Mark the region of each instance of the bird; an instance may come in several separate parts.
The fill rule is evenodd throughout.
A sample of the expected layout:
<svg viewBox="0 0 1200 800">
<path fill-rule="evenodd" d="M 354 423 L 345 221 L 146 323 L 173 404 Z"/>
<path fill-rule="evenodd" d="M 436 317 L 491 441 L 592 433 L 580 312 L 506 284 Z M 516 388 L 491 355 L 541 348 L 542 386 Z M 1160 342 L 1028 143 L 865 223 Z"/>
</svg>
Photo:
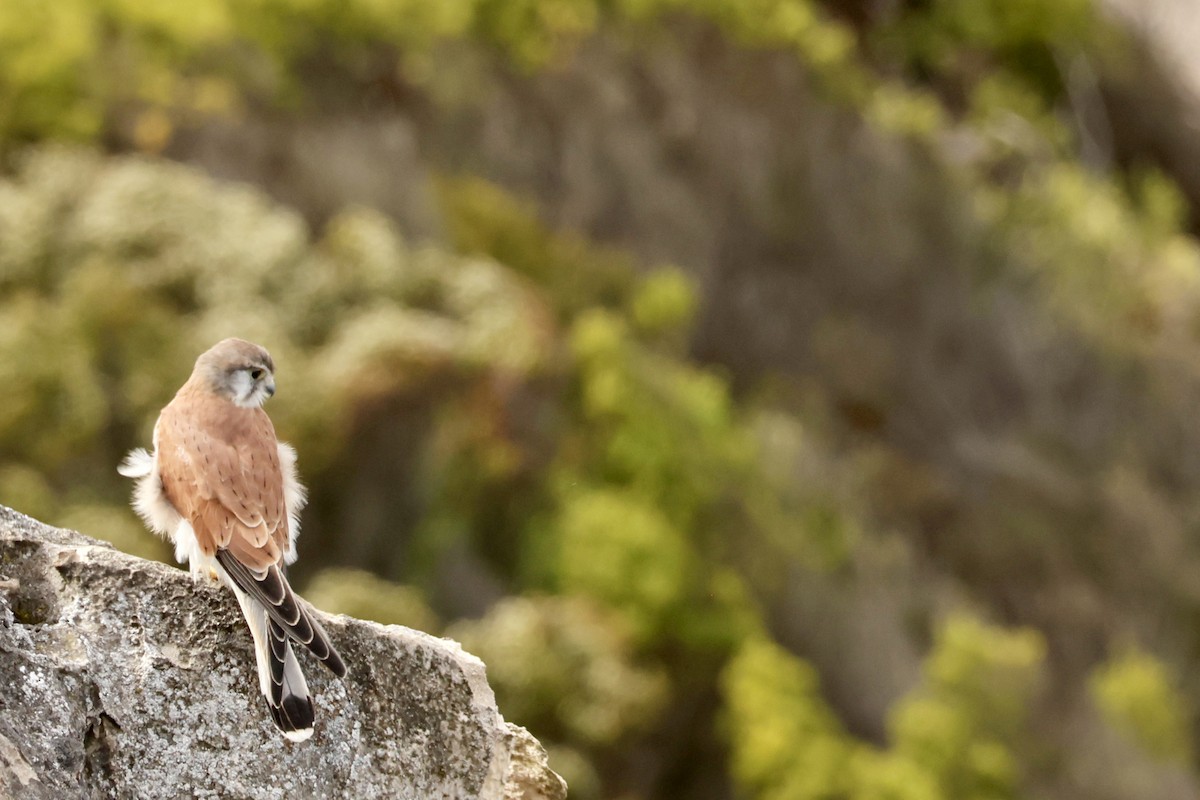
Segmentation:
<svg viewBox="0 0 1200 800">
<path fill-rule="evenodd" d="M 243 339 L 225 338 L 197 357 L 191 375 L 158 416 L 153 432 L 153 453 L 141 448 L 131 450 L 117 472 L 135 480 L 131 505 L 149 528 L 172 542 L 178 563 L 187 562 L 194 577 L 216 581 L 233 590 L 254 641 L 259 685 L 275 725 L 289 741 L 302 742 L 313 734 L 314 712 L 311 695 L 292 646 L 301 644 L 340 679 L 348 673 L 343 660 L 306 602 L 297 596 L 286 578 L 286 567 L 295 560 L 300 513 L 307 495 L 297 476 L 295 449 L 277 440 L 274 426 L 262 406 L 275 392 L 275 365 L 267 349 Z"/>
</svg>

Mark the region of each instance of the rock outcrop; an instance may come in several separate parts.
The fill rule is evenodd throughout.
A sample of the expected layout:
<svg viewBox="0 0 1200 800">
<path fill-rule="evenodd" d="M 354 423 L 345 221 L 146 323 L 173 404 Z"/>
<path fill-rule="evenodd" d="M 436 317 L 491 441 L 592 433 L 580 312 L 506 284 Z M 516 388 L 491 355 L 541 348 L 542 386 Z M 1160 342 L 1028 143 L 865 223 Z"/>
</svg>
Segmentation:
<svg viewBox="0 0 1200 800">
<path fill-rule="evenodd" d="M 544 749 L 523 729 L 503 721 L 481 662 L 454 643 L 396 626 L 383 626 L 342 616 L 322 620 L 349 665 L 350 674 L 340 682 L 302 653 L 317 709 L 316 734 L 306 743 L 292 744 L 275 732 L 258 691 L 251 641 L 231 593 L 172 567 L 132 557 L 75 532 L 52 528 L 0 505 L 0 797 L 41 798 L 119 797 L 156 798 L 479 798 L 547 800 L 566 797 L 566 785 L 548 768 Z"/>
</svg>

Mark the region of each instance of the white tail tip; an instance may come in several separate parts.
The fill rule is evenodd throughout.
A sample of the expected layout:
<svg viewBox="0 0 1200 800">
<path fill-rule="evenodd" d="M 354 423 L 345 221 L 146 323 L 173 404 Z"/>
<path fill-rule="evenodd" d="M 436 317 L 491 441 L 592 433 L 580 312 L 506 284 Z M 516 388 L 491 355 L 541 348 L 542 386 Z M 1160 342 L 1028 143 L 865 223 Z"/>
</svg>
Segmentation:
<svg viewBox="0 0 1200 800">
<path fill-rule="evenodd" d="M 302 742 L 310 738 L 313 733 L 313 728 L 307 728 L 303 729 L 283 732 L 284 737 L 293 742 Z"/>
</svg>

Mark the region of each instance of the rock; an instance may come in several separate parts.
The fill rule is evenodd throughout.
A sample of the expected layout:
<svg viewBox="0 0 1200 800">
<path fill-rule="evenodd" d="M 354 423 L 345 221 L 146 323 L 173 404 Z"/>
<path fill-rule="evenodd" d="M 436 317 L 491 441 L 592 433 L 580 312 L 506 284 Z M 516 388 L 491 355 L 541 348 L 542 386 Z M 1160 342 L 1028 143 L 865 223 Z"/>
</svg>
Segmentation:
<svg viewBox="0 0 1200 800">
<path fill-rule="evenodd" d="M 566 798 L 566 784 L 547 767 L 545 750 L 528 732 L 503 720 L 486 679 L 484 664 L 455 643 L 397 626 L 383 626 L 346 617 L 325 617 L 322 621 L 349 665 L 349 675 L 339 682 L 306 654 L 300 654 L 318 708 L 315 734 L 307 743 L 291 744 L 275 731 L 258 690 L 251 640 L 231 593 L 169 566 L 136 558 L 75 532 L 52 528 L 0 505 L 0 797 L 277 798 L 476 798 L 552 800 Z"/>
</svg>

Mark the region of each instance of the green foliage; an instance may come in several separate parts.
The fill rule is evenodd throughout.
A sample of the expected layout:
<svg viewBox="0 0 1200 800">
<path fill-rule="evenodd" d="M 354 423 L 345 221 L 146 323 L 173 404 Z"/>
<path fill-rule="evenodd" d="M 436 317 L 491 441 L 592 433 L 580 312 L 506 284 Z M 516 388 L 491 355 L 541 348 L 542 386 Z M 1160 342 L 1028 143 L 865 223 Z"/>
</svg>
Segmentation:
<svg viewBox="0 0 1200 800">
<path fill-rule="evenodd" d="M 939 777 L 906 755 L 895 751 L 880 751 L 871 747 L 859 747 L 853 752 L 850 767 L 855 788 L 850 796 L 855 800 L 953 800 L 956 796 L 945 792 L 941 787 Z"/>
<path fill-rule="evenodd" d="M 0 379 L 11 389 L 0 413 L 0 439 L 16 449 L 30 454 L 32 463 L 44 468 L 60 467 L 98 435 L 105 420 L 106 403 L 87 340 L 71 335 L 72 320 L 50 300 L 22 294 L 0 310 Z"/>
<path fill-rule="evenodd" d="M 1021 69 L 1044 67 L 1044 62 L 1030 63 L 1028 59 L 1035 48 L 1051 48 L 1072 42 L 1080 44 L 1095 36 L 1098 19 L 1089 0 L 1067 0 L 1063 3 L 1044 0 L 1021 0 L 1017 2 L 994 0 L 966 4 L 945 0 L 934 0 L 900 18 L 900 32 L 910 55 L 928 67 L 945 71 L 969 51 L 988 53 L 1011 59 L 1011 66 Z M 1023 55 L 1027 63 L 1018 63 Z"/>
<path fill-rule="evenodd" d="M 612 311 L 593 310 L 579 315 L 569 334 L 575 385 L 569 399 L 575 421 L 567 432 L 552 476 L 553 508 L 530 528 L 529 571 L 537 582 L 563 591 L 584 593 L 622 611 L 639 636 L 648 642 L 676 638 L 695 648 L 724 650 L 757 627 L 752 606 L 738 578 L 717 566 L 740 547 L 769 560 L 772 553 L 839 549 L 833 541 L 847 532 L 840 509 L 807 499 L 791 505 L 783 500 L 757 461 L 761 449 L 752 427 L 738 418 L 726 381 L 712 371 L 689 367 L 636 339 L 626 318 Z M 645 315 L 662 293 L 671 317 L 686 310 L 689 291 L 670 273 L 651 276 L 636 295 Z"/>
<path fill-rule="evenodd" d="M 478 0 L 475 4 L 474 32 L 483 39 L 500 45 L 518 65 L 527 69 L 542 66 L 567 50 L 570 46 L 595 28 L 600 14 L 599 0 Z"/>
<path fill-rule="evenodd" d="M 301 60 L 329 43 L 341 64 L 353 65 L 365 46 L 390 45 L 422 50 L 444 39 L 463 35 L 472 25 L 480 4 L 467 0 L 375 0 L 282 2 L 278 0 L 200 0 L 185 7 L 137 0 L 72 1 L 48 5 L 17 0 L 0 7 L 0 99 L 5 112 L 0 118 L 0 151 L 13 142 L 43 137 L 91 138 L 100 133 L 106 118 L 115 110 L 141 109 L 133 125 L 135 142 L 146 150 L 161 150 L 177 121 L 235 111 L 243 94 L 268 94 L 284 101 L 298 89 L 291 72 Z"/>
<path fill-rule="evenodd" d="M 942 91 L 966 99 L 972 119 L 985 128 L 1005 124 L 1003 114 L 1020 113 L 1023 120 L 1033 122 L 1042 133 L 1059 137 L 1062 128 L 1047 112 L 1065 93 L 1065 70 L 1074 58 L 1104 50 L 1110 38 L 1091 0 L 1029 0 L 962 3 L 951 0 L 935 0 L 906 10 L 871 33 L 875 47 Z"/>
<path fill-rule="evenodd" d="M 666 698 L 667 679 L 660 669 L 637 662 L 632 641 L 618 620 L 592 603 L 577 598 L 527 597 L 502 600 L 481 620 L 457 622 L 445 632 L 487 663 L 489 680 L 507 718 L 542 732 L 555 741 L 573 740 L 591 746 L 615 744 L 621 737 L 644 728 L 654 717 Z"/>
<path fill-rule="evenodd" d="M 230 3 L 243 36 L 255 42 L 272 43 L 277 49 L 290 55 L 303 53 L 300 48 L 313 46 L 320 38 L 331 34 L 335 42 L 346 48 L 346 58 L 352 57 L 349 49 L 367 42 L 381 42 L 413 48 L 426 47 L 440 39 L 458 36 L 465 32 L 477 13 L 478 0 L 445 0 L 441 2 L 426 0 L 352 0 L 346 3 L 335 0 L 302 0 L 296 3 L 285 0 L 257 0 L 250 3 Z M 287 20 L 286 36 L 280 36 L 279 22 Z"/>
<path fill-rule="evenodd" d="M 940 134 L 967 135 L 976 149 L 969 159 L 975 179 L 987 185 L 1014 163 L 1049 155 L 1073 159 L 1079 143 L 1068 119 L 1084 105 L 1099 101 L 1080 88 L 1083 75 L 1090 81 L 1116 61 L 1123 47 L 1119 34 L 1091 0 L 1035 0 L 962 2 L 937 0 L 905 5 L 879 17 L 863 32 L 863 49 L 885 74 L 906 76 L 904 83 L 865 77 L 866 90 L 853 95 L 856 106 L 883 131 L 912 134 L 925 141 L 936 141 Z"/>
<path fill-rule="evenodd" d="M 326 612 L 344 614 L 385 624 L 396 624 L 431 633 L 439 630 L 440 622 L 419 591 L 411 587 L 390 582 L 364 570 L 334 567 L 321 570 L 304 588 L 304 595 L 309 602 Z"/>
<path fill-rule="evenodd" d="M 721 0 L 624 0 L 620 4 L 631 17 L 642 19 L 667 12 L 685 10 L 712 21 L 743 43 L 755 47 L 788 48 L 823 72 L 857 69 L 851 59 L 854 49 L 854 34 L 845 26 L 825 16 L 817 4 L 809 0 L 748 0 L 741 2 Z"/>
<path fill-rule="evenodd" d="M 684 538 L 657 509 L 630 493 L 616 490 L 576 490 L 569 493 L 560 517 L 559 560 L 554 569 L 561 592 L 593 596 L 608 606 L 623 611 L 641 640 L 654 640 L 664 635 L 675 618 L 682 610 L 694 557 Z"/>
<path fill-rule="evenodd" d="M 788 51 L 810 68 L 814 81 L 883 130 L 932 140 L 950 126 L 947 106 L 963 107 L 997 161 L 1012 149 L 1014 111 L 1036 131 L 1035 137 L 1065 150 L 1071 138 L 1055 114 L 1071 58 L 1111 50 L 1111 38 L 1090 0 L 962 3 L 945 0 L 900 9 L 861 37 L 838 18 L 843 8 L 810 0 L 354 0 L 255 1 L 199 0 L 184 10 L 142 0 L 67 1 L 50 6 L 17 0 L 0 8 L 0 148 L 39 137 L 94 138 L 113 126 L 143 151 L 160 152 L 178 129 L 205 117 L 240 114 L 243 107 L 264 101 L 295 107 L 309 92 L 298 73 L 315 58 L 326 59 L 329 68 L 362 81 L 368 63 L 419 82 L 430 69 L 427 55 L 444 42 L 467 39 L 493 46 L 522 71 L 548 69 L 568 58 L 582 40 L 600 30 L 663 26 L 681 13 L 710 22 L 743 47 Z M 485 190 L 465 178 L 450 182 L 449 193 L 487 220 L 514 219 Z M 615 277 L 606 270 L 557 270 L 555 295 L 582 293 Z M 529 231 L 486 226 L 477 233 L 461 227 L 452 232 L 469 253 L 473 237 L 521 237 Z M 915 79 L 907 83 L 870 71 L 871 59 L 892 62 Z M 574 244 L 573 251 L 612 264 L 621 258 Z"/>
<path fill-rule="evenodd" d="M 450 241 L 459 252 L 489 256 L 534 281 L 547 292 L 562 319 L 569 319 L 592 305 L 617 305 L 625 301 L 634 280 L 634 263 L 627 253 L 596 246 L 577 235 L 549 231 L 538 221 L 536 207 L 511 195 L 493 184 L 478 178 L 441 178 L 436 185 L 449 230 Z"/>
<path fill-rule="evenodd" d="M 712 22 L 745 46 L 788 50 L 813 68 L 815 77 L 841 95 L 872 106 L 875 82 L 857 61 L 854 31 L 826 15 L 813 0 L 619 0 L 354 0 L 337 4 L 328 0 L 233 2 L 229 0 L 198 0 L 183 10 L 141 0 L 106 0 L 97 4 L 73 0 L 48 6 L 19 0 L 0 7 L 0 99 L 7 111 L 0 119 L 0 152 L 15 142 L 45 137 L 92 138 L 102 133 L 106 124 L 119 119 L 138 148 L 157 153 L 168 143 L 176 127 L 207 116 L 236 114 L 249 98 L 292 104 L 304 96 L 304 85 L 295 76 L 306 59 L 319 54 L 350 75 L 361 74 L 365 54 L 387 60 L 394 49 L 402 50 L 410 68 L 439 43 L 466 37 L 495 47 L 521 70 L 543 69 L 567 57 L 579 42 L 605 24 L 652 24 L 683 12 Z M 931 107 L 895 84 L 879 102 L 881 122 L 913 128 L 926 126 Z M 942 38 L 967 34 L 952 26 Z"/>
<path fill-rule="evenodd" d="M 814 668 L 766 638 L 749 636 L 721 675 L 734 778 L 758 800 L 802 800 L 806 798 L 851 798 L 855 800 L 996 800 L 1019 797 L 1019 752 L 1028 733 L 1026 720 L 1038 686 L 1044 647 L 1039 636 L 1028 630 L 1007 631 L 989 627 L 971 618 L 957 617 L 944 623 L 926 666 L 924 684 L 894 707 L 891 724 L 892 748 L 884 752 L 855 740 L 844 731 L 822 697 Z"/>
<path fill-rule="evenodd" d="M 647 336 L 669 339 L 689 330 L 696 310 L 698 300 L 696 291 L 691 282 L 680 269 L 663 269 L 651 274 L 641 281 L 630 302 L 630 317 L 640 333 Z"/>
<path fill-rule="evenodd" d="M 1200 247 L 1179 232 L 1177 192 L 1160 177 L 1148 176 L 1136 191 L 1140 210 L 1120 186 L 1091 174 L 1078 165 L 1062 163 L 1030 176 L 1014 191 L 981 193 L 981 211 L 993 227 L 997 247 L 1018 254 L 1017 262 L 1040 287 L 1039 297 L 1057 316 L 1114 352 L 1131 352 L 1150 343 L 1189 335 L 1193 322 L 1188 309 L 1200 292 Z"/>
<path fill-rule="evenodd" d="M 695 287 L 676 269 L 653 270 L 634 281 L 629 264 L 582 248 L 579 238 L 546 231 L 521 203 L 482 181 L 443 181 L 440 188 L 452 235 L 460 247 L 511 264 L 548 293 L 568 329 L 563 368 L 570 383 L 559 401 L 565 418 L 558 429 L 555 456 L 543 478 L 550 490 L 525 524 L 519 549 L 525 583 L 600 607 L 624 632 L 626 644 L 696 687 L 712 680 L 727 652 L 748 636 L 762 635 L 762 614 L 741 572 L 727 563 L 777 566 L 800 553 L 823 565 L 846 559 L 856 528 L 834 496 L 817 488 L 790 496 L 780 488 L 792 476 L 786 468 L 770 474 L 761 460 L 774 431 L 743 420 L 725 379 L 716 371 L 692 366 L 680 357 L 696 307 Z M 549 696 L 562 688 L 546 679 L 545 699 L 527 684 L 509 684 L 519 676 L 538 685 L 541 666 L 522 663 L 509 679 L 496 672 L 496 660 L 507 656 L 471 643 L 461 628 L 451 629 L 486 660 L 493 680 L 511 686 L 500 703 L 544 737 L 548 734 L 575 753 L 594 753 L 598 741 L 540 708 L 550 706 Z M 457 509 L 474 492 L 460 487 L 446 496 Z M 801 437 L 787 455 L 794 459 L 810 442 Z M 524 638 L 511 636 L 514 656 L 528 645 Z M 672 702 L 692 702 L 680 695 Z"/>
<path fill-rule="evenodd" d="M 1176 682 L 1164 664 L 1153 656 L 1137 649 L 1129 649 L 1101 665 L 1089 676 L 1089 690 L 1107 722 L 1137 743 L 1149 754 L 1163 761 L 1185 763 L 1192 759 L 1192 738 L 1186 712 L 1186 704 Z"/>
<path fill-rule="evenodd" d="M 932 654 L 926 664 L 924 685 L 894 709 L 889 720 L 895 751 L 936 776 L 947 798 L 1017 798 L 1020 760 L 1017 752 L 1027 734 L 1027 723 L 1031 704 L 1041 687 L 1045 645 L 1040 635 L 1031 630 L 1005 630 L 993 628 L 969 617 L 959 616 L 948 619 L 939 631 Z"/>
<path fill-rule="evenodd" d="M 98 21 L 88 0 L 67 0 L 61 3 L 46 4 L 30 0 L 13 0 L 0 8 L 0 110 L 0 143 L 14 139 L 49 133 L 72 137 L 91 137 L 100 130 L 101 110 L 96 99 L 86 95 L 83 83 L 97 55 L 98 41 Z"/>
<path fill-rule="evenodd" d="M 722 673 L 722 690 L 726 699 L 727 721 L 732 752 L 732 773 L 740 784 L 761 800 L 802 800 L 806 798 L 847 797 L 852 787 L 851 763 L 852 742 L 820 696 L 816 670 L 767 639 L 753 637 L 744 642 Z"/>
<path fill-rule="evenodd" d="M 8 472 L 2 488 L 51 508 L 48 521 L 62 520 L 70 485 L 86 477 L 115 505 L 127 489 L 114 472 L 125 448 L 148 441 L 156 414 L 186 377 L 193 357 L 222 336 L 238 335 L 264 342 L 281 365 L 279 396 L 271 405 L 278 430 L 304 453 L 301 469 L 318 480 L 344 434 L 382 397 L 419 390 L 447 375 L 474 376 L 497 370 L 514 377 L 539 368 L 548 357 L 550 345 L 541 299 L 494 263 L 407 247 L 390 222 L 374 212 L 351 209 L 334 218 L 316 242 L 299 216 L 246 187 L 220 185 L 190 169 L 138 157 L 106 161 L 94 153 L 49 148 L 25 153 L 14 176 L 0 185 L 0 377 L 11 387 L 0 409 L 0 453 L 40 475 L 35 485 L 27 472 Z"/>
<path fill-rule="evenodd" d="M 570 334 L 571 349 L 578 362 L 579 411 L 595 433 L 591 443 L 599 457 L 591 467 L 592 476 L 632 488 L 654 502 L 680 527 L 690 528 L 703 505 L 713 502 L 748 462 L 752 451 L 750 437 L 735 418 L 726 382 L 712 371 L 698 370 L 664 358 L 635 342 L 624 319 L 607 312 L 595 311 L 580 316 Z"/>
</svg>

